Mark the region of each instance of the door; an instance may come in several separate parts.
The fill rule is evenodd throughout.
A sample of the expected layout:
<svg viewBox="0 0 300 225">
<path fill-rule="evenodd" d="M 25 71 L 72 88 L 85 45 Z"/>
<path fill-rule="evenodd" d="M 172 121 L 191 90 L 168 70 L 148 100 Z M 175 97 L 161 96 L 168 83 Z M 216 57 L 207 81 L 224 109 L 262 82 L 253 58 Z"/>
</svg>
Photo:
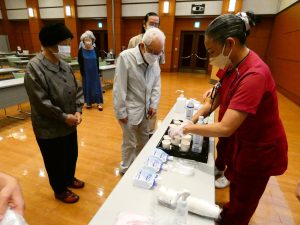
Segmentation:
<svg viewBox="0 0 300 225">
<path fill-rule="evenodd" d="M 181 34 L 180 52 L 179 59 L 179 71 L 186 72 L 199 72 L 206 73 L 208 64 L 207 57 L 207 52 L 205 48 L 204 41 L 204 32 L 183 31 Z"/>
<path fill-rule="evenodd" d="M 98 51 L 99 57 L 102 57 L 100 58 L 105 59 L 108 51 L 108 35 L 107 30 L 92 30 L 93 33 L 96 39 L 95 43 Z"/>
</svg>

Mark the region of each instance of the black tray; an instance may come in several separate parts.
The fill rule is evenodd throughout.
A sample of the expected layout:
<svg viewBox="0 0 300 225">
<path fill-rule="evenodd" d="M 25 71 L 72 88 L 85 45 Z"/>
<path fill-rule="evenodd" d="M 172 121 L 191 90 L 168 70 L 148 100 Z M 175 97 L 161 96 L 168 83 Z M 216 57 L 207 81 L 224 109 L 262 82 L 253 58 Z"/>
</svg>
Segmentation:
<svg viewBox="0 0 300 225">
<path fill-rule="evenodd" d="M 200 153 L 193 152 L 191 151 L 193 142 L 193 140 L 191 141 L 190 148 L 188 152 L 184 152 L 180 151 L 180 147 L 178 146 L 176 146 L 171 143 L 171 145 L 170 149 L 164 149 L 162 145 L 163 137 L 162 137 L 157 146 L 157 148 L 161 149 L 168 154 L 172 156 L 193 160 L 200 162 L 207 163 L 208 158 L 209 146 L 209 139 L 208 137 L 204 137 L 203 139 L 202 152 Z M 169 128 L 168 128 L 165 133 L 164 135 L 168 135 L 168 132 Z M 174 124 L 174 121 L 172 121 L 171 124 Z"/>
</svg>

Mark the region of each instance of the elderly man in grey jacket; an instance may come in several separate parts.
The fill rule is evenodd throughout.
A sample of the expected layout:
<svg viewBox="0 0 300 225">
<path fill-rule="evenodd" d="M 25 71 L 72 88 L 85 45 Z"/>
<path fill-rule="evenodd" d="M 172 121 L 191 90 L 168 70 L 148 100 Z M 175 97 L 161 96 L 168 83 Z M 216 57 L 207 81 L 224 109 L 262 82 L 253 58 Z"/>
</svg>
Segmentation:
<svg viewBox="0 0 300 225">
<path fill-rule="evenodd" d="M 157 28 L 149 28 L 143 36 L 142 42 L 134 48 L 123 51 L 120 55 L 117 61 L 116 72 L 113 91 L 114 101 L 114 107 L 117 120 L 118 119 L 123 132 L 122 155 L 122 161 L 120 164 L 120 173 L 124 174 L 148 140 L 149 136 L 147 130 L 148 119 L 153 117 L 155 114 L 159 103 L 161 90 L 160 75 L 160 68 L 158 60 L 163 50 L 165 40 L 165 36 L 163 32 Z"/>
</svg>

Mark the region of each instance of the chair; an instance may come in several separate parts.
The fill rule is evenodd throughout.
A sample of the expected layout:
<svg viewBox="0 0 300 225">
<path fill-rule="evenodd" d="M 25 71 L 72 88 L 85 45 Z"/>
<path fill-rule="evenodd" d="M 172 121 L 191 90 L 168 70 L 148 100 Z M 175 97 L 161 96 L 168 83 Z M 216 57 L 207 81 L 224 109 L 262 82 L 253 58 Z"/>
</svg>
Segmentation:
<svg viewBox="0 0 300 225">
<path fill-rule="evenodd" d="M 21 58 L 15 57 L 7 57 L 9 66 L 12 67 L 16 67 L 16 64 L 13 62 L 20 61 L 21 61 Z"/>
<path fill-rule="evenodd" d="M 12 73 L 15 79 L 22 78 L 24 78 L 25 74 L 25 72 L 14 72 Z"/>
<path fill-rule="evenodd" d="M 67 56 L 69 57 L 65 57 L 64 60 L 65 61 L 69 63 L 71 62 L 72 58 L 71 56 Z"/>
<path fill-rule="evenodd" d="M 107 65 L 106 61 L 99 61 L 99 66 L 103 66 Z"/>
<path fill-rule="evenodd" d="M 72 69 L 75 71 L 75 70 L 79 70 L 79 64 L 76 58 L 74 58 L 70 61 Z"/>
<path fill-rule="evenodd" d="M 15 79 L 24 78 L 24 77 L 26 73 L 24 72 L 12 72 L 13 75 Z M 22 109 L 21 104 L 18 104 L 18 111 L 22 113 L 29 114 L 27 115 L 31 115 L 31 114 L 30 112 L 26 112 L 22 111 Z M 18 119 L 22 119 L 22 117 L 18 117 Z"/>
</svg>

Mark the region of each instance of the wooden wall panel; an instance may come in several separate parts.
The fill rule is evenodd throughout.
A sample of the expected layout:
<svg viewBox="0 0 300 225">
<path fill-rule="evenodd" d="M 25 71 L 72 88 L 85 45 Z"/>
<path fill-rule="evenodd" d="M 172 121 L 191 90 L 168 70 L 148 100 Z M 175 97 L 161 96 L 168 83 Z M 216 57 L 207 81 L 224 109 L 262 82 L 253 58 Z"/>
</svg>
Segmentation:
<svg viewBox="0 0 300 225">
<path fill-rule="evenodd" d="M 35 19 L 29 19 L 29 25 L 31 37 L 32 43 L 32 51 L 30 52 L 40 52 L 41 50 L 41 45 L 39 39 L 39 33 L 42 27 L 42 24 L 40 19 Z"/>
<path fill-rule="evenodd" d="M 261 22 L 251 29 L 250 35 L 248 36 L 247 41 L 247 46 L 254 51 L 264 60 L 266 60 L 266 55 L 270 38 L 271 38 L 272 28 L 274 20 L 274 19 L 273 15 L 272 17 L 265 17 L 261 18 Z"/>
<path fill-rule="evenodd" d="M 101 19 L 97 20 L 93 19 L 80 19 L 82 20 L 78 20 L 79 28 L 79 35 L 80 35 L 87 30 L 107 30 L 107 20 L 105 19 Z M 101 21 L 103 26 L 102 28 L 98 28 L 98 22 L 99 22 Z"/>
<path fill-rule="evenodd" d="M 113 39 L 113 34 L 112 29 L 113 31 L 112 24 L 112 0 L 108 0 L 106 1 L 107 5 L 107 23 L 108 39 L 108 48 L 110 49 L 114 48 Z"/>
<path fill-rule="evenodd" d="M 4 25 L 2 19 L 0 22 L 0 34 L 6 34 L 5 30 L 4 29 Z"/>
<path fill-rule="evenodd" d="M 121 39 L 122 45 L 122 46 L 126 46 L 124 47 L 127 48 L 129 40 L 133 37 L 141 33 L 142 29 L 143 18 L 133 18 L 135 19 L 129 18 L 123 18 L 123 22 L 124 26 L 122 27 L 123 31 L 123 38 Z"/>
<path fill-rule="evenodd" d="M 173 40 L 175 25 L 175 15 L 176 1 L 174 0 L 170 0 L 169 3 L 169 13 L 164 13 L 163 10 L 164 6 L 164 2 L 163 0 L 159 0 L 159 9 L 160 23 L 160 27 L 164 32 L 166 37 L 164 49 L 165 55 L 165 64 L 161 65 L 161 70 L 163 71 L 170 72 L 172 69 L 172 65 L 173 45 Z"/>
<path fill-rule="evenodd" d="M 114 51 L 115 55 L 121 54 L 120 53 L 122 48 L 121 45 L 123 33 L 123 28 L 122 30 L 123 25 L 122 14 L 122 1 L 120 0 L 115 0 L 114 3 L 114 8 L 115 6 L 114 13 L 114 22 L 115 28 L 114 26 L 115 32 L 115 49 L 114 47 L 115 53 Z"/>
<path fill-rule="evenodd" d="M 42 22 L 40 18 L 40 14 L 38 8 L 39 8 L 39 4 L 38 1 L 32 0 L 26 0 L 27 7 L 32 7 L 35 13 L 35 17 L 31 18 L 29 18 L 29 25 L 31 36 L 32 42 L 32 46 L 33 52 L 40 52 L 41 50 L 41 45 L 39 39 L 39 33 L 42 27 Z"/>
<path fill-rule="evenodd" d="M 72 47 L 71 53 L 72 57 L 76 57 L 78 54 L 78 42 L 79 44 L 78 35 L 78 25 L 77 21 L 78 21 L 77 17 L 77 13 L 76 0 L 63 0 L 64 7 L 65 9 L 65 6 L 69 5 L 71 9 L 71 16 L 67 16 L 64 8 L 64 20 L 65 24 L 70 30 L 74 36 L 74 37 L 71 43 L 71 49 Z"/>
<path fill-rule="evenodd" d="M 266 57 L 267 62 L 271 69 L 274 77 L 277 84 L 278 90 L 295 102 L 300 105 L 300 72 L 299 74 L 300 66 L 300 46 L 299 42 L 300 38 L 300 1 L 280 13 L 276 16 L 273 27 L 272 33 L 268 50 Z"/>
<path fill-rule="evenodd" d="M 24 49 L 29 50 L 31 53 L 33 50 L 31 36 L 29 25 L 29 22 L 27 21 L 10 21 L 10 25 L 14 28 L 13 33 L 13 38 L 11 35 L 9 38 L 11 49 L 13 51 L 17 49 L 15 48 L 19 45 Z"/>
<path fill-rule="evenodd" d="M 113 49 L 115 50 L 115 54 L 118 55 L 121 51 L 121 43 L 123 34 L 122 31 L 123 24 L 122 21 L 122 12 L 121 7 L 122 3 L 121 0 L 117 0 L 113 1 L 111 0 L 107 0 L 107 20 L 108 40 L 108 47 L 109 49 Z M 113 18 L 114 17 L 114 36 L 113 33 Z M 114 7 L 114 15 L 113 15 L 112 11 L 113 5 Z"/>
<path fill-rule="evenodd" d="M 205 31 L 209 23 L 215 18 L 204 18 L 200 19 L 190 18 L 176 18 L 175 23 L 175 28 L 173 38 L 174 38 L 173 49 L 173 58 L 172 62 L 173 66 L 173 71 L 177 71 L 178 69 L 179 58 L 180 42 L 181 31 Z M 248 36 L 247 43 L 248 47 L 254 51 L 257 52 L 260 57 L 265 60 L 266 58 L 266 54 L 268 47 L 269 40 L 271 35 L 274 17 L 263 17 L 260 22 L 257 26 L 252 28 L 250 35 Z M 194 22 L 199 20 L 201 24 L 200 29 L 194 27 Z M 177 49 L 177 51 L 174 50 Z"/>
</svg>

